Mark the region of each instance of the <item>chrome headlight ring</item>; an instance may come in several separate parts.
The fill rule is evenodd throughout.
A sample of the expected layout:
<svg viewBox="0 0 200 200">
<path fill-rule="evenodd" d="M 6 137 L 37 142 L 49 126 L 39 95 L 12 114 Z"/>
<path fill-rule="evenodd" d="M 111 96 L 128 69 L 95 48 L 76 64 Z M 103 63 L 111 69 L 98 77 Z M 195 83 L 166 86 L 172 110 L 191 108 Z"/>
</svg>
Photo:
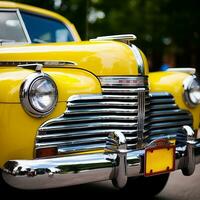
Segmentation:
<svg viewBox="0 0 200 200">
<path fill-rule="evenodd" d="M 184 98 L 186 102 L 190 107 L 194 107 L 200 104 L 200 79 L 199 79 L 194 75 L 192 76 L 190 76 L 185 79 L 183 83 L 184 91 Z"/>
<path fill-rule="evenodd" d="M 20 91 L 20 100 L 23 107 L 26 112 L 30 115 L 34 117 L 42 117 L 46 116 L 52 112 L 55 107 L 57 103 L 58 97 L 58 93 L 57 88 L 55 83 L 50 77 L 50 76 L 44 73 L 34 73 L 30 75 L 26 78 L 26 79 L 21 86 Z"/>
</svg>

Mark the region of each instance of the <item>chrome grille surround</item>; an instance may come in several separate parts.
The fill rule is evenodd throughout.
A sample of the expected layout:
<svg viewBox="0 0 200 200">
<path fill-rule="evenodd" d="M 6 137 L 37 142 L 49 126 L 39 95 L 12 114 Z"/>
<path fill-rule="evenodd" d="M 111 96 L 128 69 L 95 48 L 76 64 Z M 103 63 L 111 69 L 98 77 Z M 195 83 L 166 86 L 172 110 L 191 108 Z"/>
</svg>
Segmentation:
<svg viewBox="0 0 200 200">
<path fill-rule="evenodd" d="M 50 147 L 57 147 L 58 155 L 83 152 L 94 150 L 104 150 L 106 147 L 107 136 L 114 131 L 120 131 L 125 135 L 127 142 L 127 147 L 129 150 L 138 148 L 142 148 L 145 143 L 148 143 L 155 139 L 165 138 L 172 139 L 177 139 L 178 143 L 186 141 L 186 136 L 182 130 L 182 125 L 188 125 L 192 127 L 192 117 L 189 112 L 179 109 L 172 95 L 166 92 L 154 93 L 149 93 L 148 88 L 147 77 L 101 77 L 99 78 L 102 88 L 102 94 L 78 95 L 74 95 L 69 98 L 67 102 L 67 109 L 63 115 L 57 118 L 49 120 L 40 127 L 36 139 L 36 150 L 38 149 Z"/>
</svg>

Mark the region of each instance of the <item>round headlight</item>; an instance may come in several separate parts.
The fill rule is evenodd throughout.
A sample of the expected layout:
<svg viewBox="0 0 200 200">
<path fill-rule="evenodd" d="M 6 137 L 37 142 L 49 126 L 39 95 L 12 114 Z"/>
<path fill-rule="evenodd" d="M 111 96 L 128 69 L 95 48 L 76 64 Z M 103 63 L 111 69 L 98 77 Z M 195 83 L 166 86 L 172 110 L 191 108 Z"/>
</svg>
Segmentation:
<svg viewBox="0 0 200 200">
<path fill-rule="evenodd" d="M 192 107 L 197 106 L 199 103 L 200 105 L 200 80 L 195 76 L 191 76 L 187 78 L 184 81 L 184 96 L 187 104 Z"/>
<path fill-rule="evenodd" d="M 21 102 L 26 112 L 35 117 L 42 117 L 47 115 L 51 113 L 56 105 L 58 96 L 57 88 L 55 83 L 47 74 L 41 73 L 34 73 L 27 77 L 27 78 L 21 87 L 21 92 L 20 96 Z"/>
</svg>

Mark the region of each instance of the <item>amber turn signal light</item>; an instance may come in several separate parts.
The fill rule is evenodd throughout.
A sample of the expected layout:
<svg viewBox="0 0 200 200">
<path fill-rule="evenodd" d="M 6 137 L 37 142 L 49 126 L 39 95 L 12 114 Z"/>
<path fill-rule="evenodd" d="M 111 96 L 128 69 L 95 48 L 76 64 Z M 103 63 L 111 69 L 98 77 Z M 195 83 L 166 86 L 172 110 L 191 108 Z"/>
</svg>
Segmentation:
<svg viewBox="0 0 200 200">
<path fill-rule="evenodd" d="M 36 156 L 37 158 L 46 157 L 54 156 L 58 154 L 57 148 L 55 147 L 48 147 L 50 148 L 46 148 L 38 149 L 36 151 Z"/>
</svg>

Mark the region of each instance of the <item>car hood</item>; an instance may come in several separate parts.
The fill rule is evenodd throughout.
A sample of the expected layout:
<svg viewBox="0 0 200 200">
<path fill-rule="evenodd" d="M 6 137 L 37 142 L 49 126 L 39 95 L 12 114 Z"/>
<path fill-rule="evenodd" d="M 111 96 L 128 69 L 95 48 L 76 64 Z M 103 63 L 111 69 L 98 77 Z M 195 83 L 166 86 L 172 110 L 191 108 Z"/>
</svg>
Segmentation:
<svg viewBox="0 0 200 200">
<path fill-rule="evenodd" d="M 60 43 L 38 44 L 29 44 L 18 46 L 4 46 L 0 47 L 0 62 L 26 62 L 31 61 L 35 62 L 44 61 L 71 61 L 76 63 L 77 65 L 73 67 L 84 69 L 91 72 L 97 76 L 104 76 L 108 75 L 112 76 L 117 75 L 138 75 L 138 66 L 135 58 L 133 53 L 129 47 L 125 44 L 118 42 L 103 42 L 98 41 L 94 42 L 76 42 Z M 145 74 L 149 73 L 148 72 L 148 68 L 145 56 L 142 54 L 145 66 Z"/>
</svg>

